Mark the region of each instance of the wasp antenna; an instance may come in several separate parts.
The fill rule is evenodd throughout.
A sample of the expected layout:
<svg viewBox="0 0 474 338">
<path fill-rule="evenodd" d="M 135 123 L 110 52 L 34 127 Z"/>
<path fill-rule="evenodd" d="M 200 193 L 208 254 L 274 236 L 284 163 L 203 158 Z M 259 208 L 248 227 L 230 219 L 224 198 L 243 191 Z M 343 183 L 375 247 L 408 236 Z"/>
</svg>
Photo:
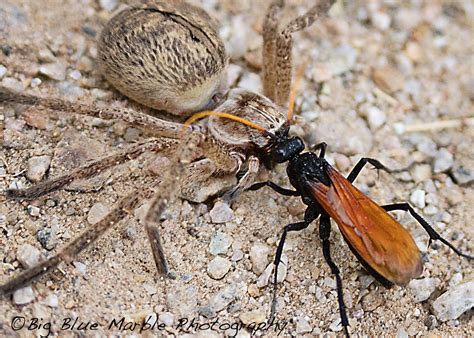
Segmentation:
<svg viewBox="0 0 474 338">
<path fill-rule="evenodd" d="M 180 135 L 183 136 L 186 131 L 191 124 L 198 120 L 208 116 L 216 116 L 236 121 L 248 126 L 261 132 L 273 138 L 276 138 L 276 136 L 269 132 L 264 128 L 250 121 L 245 119 L 228 113 L 212 111 L 205 111 L 194 114 L 187 119 L 181 128 Z"/>
<path fill-rule="evenodd" d="M 288 112 L 287 115 L 288 121 L 292 122 L 291 121 L 293 117 L 295 101 L 296 97 L 298 93 L 301 80 L 304 74 L 304 71 L 306 67 L 306 62 L 297 67 L 295 73 L 295 77 L 294 84 L 291 89 L 289 100 Z"/>
</svg>

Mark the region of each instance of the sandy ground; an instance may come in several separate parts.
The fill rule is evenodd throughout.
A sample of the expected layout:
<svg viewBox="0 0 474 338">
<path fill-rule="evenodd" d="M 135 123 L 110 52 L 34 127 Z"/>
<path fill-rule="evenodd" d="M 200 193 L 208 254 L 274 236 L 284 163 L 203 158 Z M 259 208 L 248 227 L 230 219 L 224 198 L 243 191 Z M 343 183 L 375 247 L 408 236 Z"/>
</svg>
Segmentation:
<svg viewBox="0 0 474 338">
<path fill-rule="evenodd" d="M 472 115 L 474 94 L 473 40 L 473 5 L 466 2 L 418 1 L 402 5 L 396 1 L 358 2 L 336 6 L 330 18 L 296 35 L 295 60 L 309 62 L 298 102 L 303 118 L 295 129 L 309 144 L 323 140 L 329 143 L 329 158 L 345 174 L 361 156 L 375 157 L 394 169 L 413 164 L 410 170 L 393 176 L 368 170 L 356 181 L 359 187 L 380 203 L 411 200 L 440 233 L 465 252 L 474 252 L 473 209 L 474 133 L 473 126 L 403 133 L 403 128 Z M 0 299 L 0 336 L 25 336 L 50 333 L 63 336 L 116 335 L 138 336 L 145 317 L 166 324 L 140 334 L 182 335 L 195 334 L 210 336 L 255 334 L 251 328 L 238 330 L 242 322 L 266 320 L 270 311 L 271 287 L 256 287 L 260 273 L 250 259 L 251 248 L 261 248 L 269 256 L 259 257 L 259 263 L 270 264 L 282 226 L 300 219 L 304 210 L 299 200 L 280 196 L 269 190 L 244 194 L 233 206 L 233 220 L 220 225 L 212 223 L 208 212 L 214 204 L 196 205 L 177 200 L 169 206 L 163 226 L 164 245 L 175 280 L 158 279 L 144 231 L 136 216 L 127 218 L 69 265 L 33 284 L 34 296 L 30 303 L 17 306 L 11 298 Z M 138 107 L 110 89 L 97 72 L 94 61 L 97 52 L 95 40 L 111 13 L 100 6 L 98 1 L 0 0 L 0 64 L 6 68 L 1 84 L 45 96 L 53 94 L 88 103 L 99 101 L 113 105 Z M 472 309 L 446 323 L 433 315 L 432 304 L 444 291 L 474 278 L 473 265 L 439 244 L 426 250 L 427 237 L 409 216 L 399 215 L 423 250 L 425 266 L 422 278 L 435 278 L 436 285 L 424 302 L 416 302 L 414 297 L 420 290 L 398 287 L 387 289 L 372 281 L 353 257 L 334 225 L 332 253 L 343 274 L 345 296 L 352 332 L 367 335 L 474 335 Z M 48 257 L 87 227 L 91 207 L 99 203 L 109 209 L 120 197 L 153 181 L 146 168 L 149 158 L 140 158 L 94 181 L 77 185 L 75 190 L 101 187 L 96 191 L 61 191 L 31 203 L 2 200 L 0 207 L 0 279 L 2 283 L 22 270 L 18 258 L 18 248 L 28 243 Z M 110 123 L 63 113 L 57 113 L 0 105 L 2 115 L 1 188 L 31 185 L 24 175 L 30 158 L 44 154 L 53 157 L 47 176 L 55 177 L 75 161 L 61 156 L 70 146 L 82 150 L 77 161 L 109 152 L 146 137 L 121 123 Z M 287 275 L 279 290 L 278 321 L 256 334 L 274 336 L 282 328 L 281 335 L 336 334 L 340 329 L 334 280 L 323 259 L 316 224 L 300 233 L 290 235 L 284 252 L 289 258 Z M 246 1 L 207 1 L 202 5 L 219 21 L 233 64 L 229 80 L 257 90 L 261 23 L 268 2 Z M 233 242 L 221 255 L 232 264 L 221 280 L 211 278 L 206 269 L 215 256 L 209 252 L 210 240 L 222 234 Z M 56 79 L 40 74 L 40 65 L 62 63 L 64 72 Z M 288 18 L 304 10 L 306 1 L 289 1 Z M 48 251 L 38 240 L 37 232 L 53 231 Z M 275 181 L 287 186 L 283 165 L 270 174 Z M 64 322 L 77 319 L 74 330 Z M 223 302 L 222 311 L 211 312 Z M 463 167 L 465 182 L 458 175 Z"/>
</svg>

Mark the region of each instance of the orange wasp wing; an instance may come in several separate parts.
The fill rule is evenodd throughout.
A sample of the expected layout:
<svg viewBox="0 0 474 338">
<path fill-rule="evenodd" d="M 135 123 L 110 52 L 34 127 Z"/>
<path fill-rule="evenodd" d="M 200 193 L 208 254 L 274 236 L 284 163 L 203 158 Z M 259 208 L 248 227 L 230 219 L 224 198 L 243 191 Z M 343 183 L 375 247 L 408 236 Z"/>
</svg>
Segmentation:
<svg viewBox="0 0 474 338">
<path fill-rule="evenodd" d="M 334 219 L 344 237 L 360 260 L 389 282 L 401 285 L 405 284 L 412 279 L 418 277 L 422 271 L 422 261 L 420 252 L 409 232 L 381 207 L 365 195 L 333 168 L 328 166 L 327 173 L 332 183 L 329 187 L 320 182 L 309 182 L 310 189 L 314 196 L 330 217 Z"/>
</svg>

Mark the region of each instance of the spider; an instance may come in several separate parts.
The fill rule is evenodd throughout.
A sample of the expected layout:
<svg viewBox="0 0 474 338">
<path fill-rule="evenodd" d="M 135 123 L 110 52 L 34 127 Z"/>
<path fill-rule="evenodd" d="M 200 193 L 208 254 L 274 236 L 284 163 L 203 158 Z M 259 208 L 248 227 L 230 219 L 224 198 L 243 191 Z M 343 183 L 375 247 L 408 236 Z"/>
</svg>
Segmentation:
<svg viewBox="0 0 474 338">
<path fill-rule="evenodd" d="M 117 89 L 138 101 L 154 108 L 165 109 L 174 114 L 186 109 L 190 112 L 217 105 L 216 110 L 221 113 L 246 119 L 261 126 L 273 134 L 287 133 L 289 127 L 283 105 L 293 106 L 294 96 L 290 97 L 292 66 L 292 33 L 302 30 L 328 11 L 334 1 L 329 0 L 321 1 L 284 27 L 279 27 L 277 15 L 284 5 L 283 1 L 273 0 L 269 6 L 263 27 L 263 68 L 264 96 L 243 89 L 233 89 L 224 95 L 219 92 L 227 60 L 222 50 L 222 44 L 212 27 L 204 21 L 209 17 L 201 10 L 181 2 L 173 7 L 163 2 L 129 8 L 117 14 L 103 30 L 99 50 L 99 63 L 105 76 Z M 33 200 L 63 188 L 75 181 L 88 178 L 146 153 L 174 154 L 168 174 L 162 182 L 155 182 L 121 198 L 107 215 L 65 246 L 59 253 L 24 271 L 0 287 L 1 294 L 9 294 L 54 269 L 61 263 L 71 263 L 75 257 L 145 200 L 151 198 L 152 202 L 145 218 L 145 227 L 159 274 L 168 274 L 168 269 L 159 234 L 159 218 L 177 187 L 183 197 L 194 202 L 203 202 L 211 196 L 220 195 L 225 191 L 224 200 L 231 201 L 254 182 L 262 163 L 271 168 L 274 163 L 268 163 L 261 150 L 267 148 L 272 141 L 263 134 L 235 121 L 211 116 L 205 125 L 191 128 L 191 134 L 183 142 L 179 141 L 184 124 L 159 119 L 134 110 L 99 107 L 69 102 L 59 98 L 43 98 L 33 95 L 16 93 L 5 88 L 0 88 L 0 102 L 36 106 L 63 112 L 87 115 L 104 119 L 118 119 L 149 130 L 155 137 L 138 143 L 118 152 L 93 161 L 70 172 L 24 189 L 10 189 L 5 192 L 8 198 Z M 184 29 L 186 36 L 180 36 L 179 29 Z M 202 50 L 219 54 L 206 55 Z M 199 83 L 198 77 L 207 77 Z M 150 74 L 152 66 L 156 73 Z M 152 77 L 157 74 L 163 78 Z"/>
</svg>

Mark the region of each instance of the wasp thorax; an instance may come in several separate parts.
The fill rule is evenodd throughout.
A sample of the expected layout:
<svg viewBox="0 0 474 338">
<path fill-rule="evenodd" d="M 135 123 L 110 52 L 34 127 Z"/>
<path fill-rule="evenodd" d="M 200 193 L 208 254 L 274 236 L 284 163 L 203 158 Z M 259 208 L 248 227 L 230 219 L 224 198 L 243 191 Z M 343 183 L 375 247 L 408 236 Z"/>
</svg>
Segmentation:
<svg viewBox="0 0 474 338">
<path fill-rule="evenodd" d="M 279 134 L 282 130 L 287 128 L 287 123 L 286 112 L 266 97 L 243 89 L 233 89 L 228 93 L 227 98 L 224 103 L 217 107 L 216 111 L 224 112 L 238 116 L 258 125 L 273 134 Z M 215 117 L 210 117 L 208 125 L 210 131 L 215 138 L 229 144 L 243 147 L 254 146 L 262 148 L 268 145 L 269 138 L 260 131 L 252 128 L 241 123 L 226 119 Z"/>
<path fill-rule="evenodd" d="M 98 62 L 104 76 L 114 87 L 125 95 L 142 104 L 156 109 L 168 111 L 175 114 L 186 113 L 212 108 L 223 90 L 227 60 L 224 45 L 218 36 L 212 19 L 203 10 L 183 2 L 179 1 L 172 4 L 161 2 L 139 7 L 131 7 L 120 12 L 111 19 L 103 30 L 99 44 Z"/>
</svg>

